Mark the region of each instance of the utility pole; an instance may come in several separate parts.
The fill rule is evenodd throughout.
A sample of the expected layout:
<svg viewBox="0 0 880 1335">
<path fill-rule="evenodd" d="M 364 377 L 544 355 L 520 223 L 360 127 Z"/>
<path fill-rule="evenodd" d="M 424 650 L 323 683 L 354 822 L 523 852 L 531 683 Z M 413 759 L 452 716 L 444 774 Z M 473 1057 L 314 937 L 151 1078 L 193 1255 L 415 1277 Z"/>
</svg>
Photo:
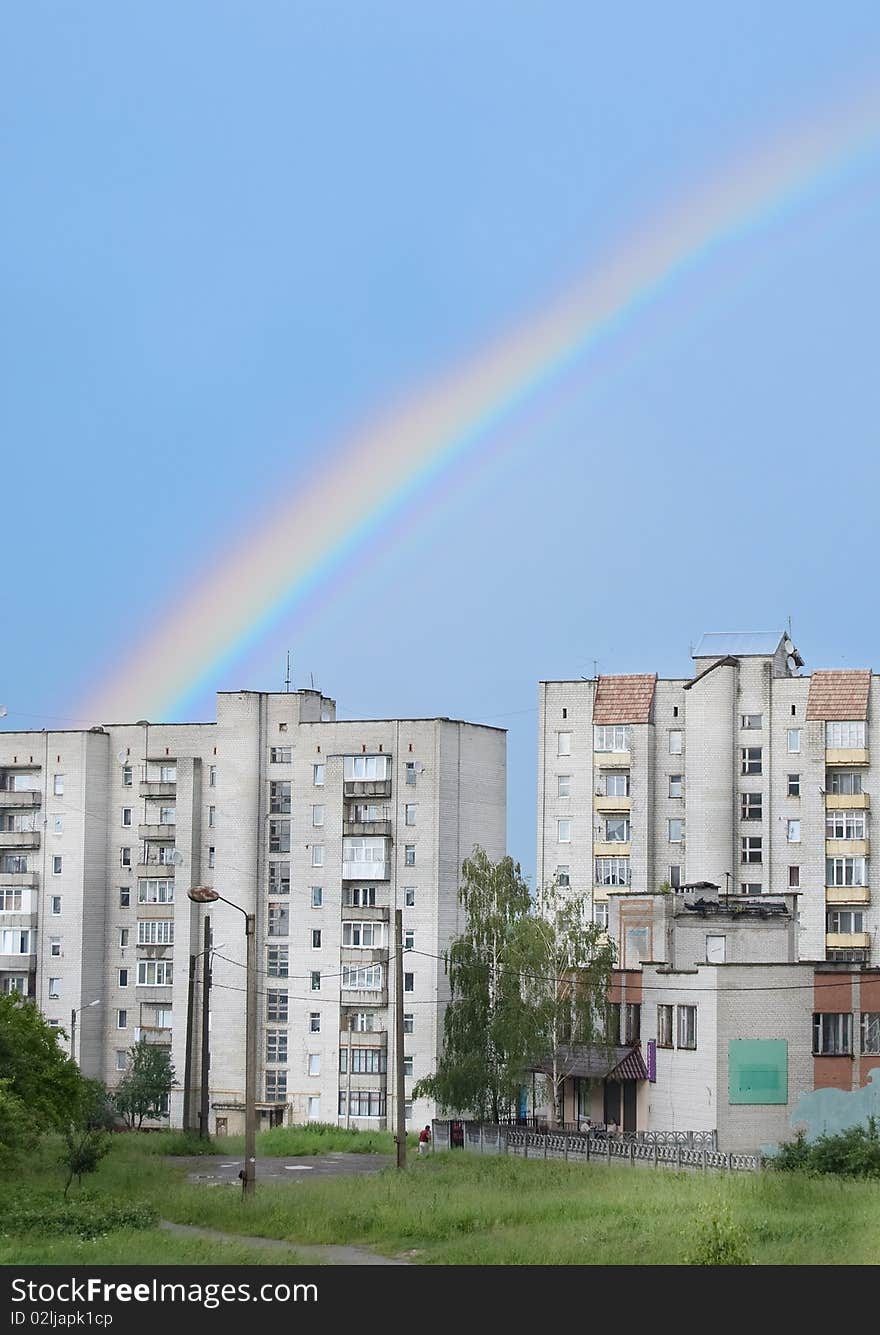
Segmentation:
<svg viewBox="0 0 880 1335">
<path fill-rule="evenodd" d="M 75 1036 L 77 1011 L 74 1007 L 71 1011 L 71 1023 L 70 1046 L 70 1059 L 75 1062 Z"/>
<path fill-rule="evenodd" d="M 197 955 L 191 953 L 189 963 L 188 995 L 187 1006 L 183 1111 L 183 1124 L 185 1130 L 190 1130 L 192 1125 L 192 1097 L 193 1091 L 192 1084 L 194 1007 L 196 967 Z"/>
<path fill-rule="evenodd" d="M 256 1001 L 257 983 L 256 960 L 256 926 L 255 915 L 246 913 L 246 939 L 247 943 L 246 964 L 246 1054 L 245 1091 L 246 1106 L 245 1117 L 245 1158 L 243 1184 L 243 1197 L 253 1196 L 255 1189 L 256 1131 Z"/>
<path fill-rule="evenodd" d="M 405 1088 L 404 1084 L 403 979 L 403 943 L 402 910 L 398 908 L 395 912 L 395 1027 L 396 1125 L 397 1168 L 403 1170 L 406 1166 Z"/>
<path fill-rule="evenodd" d="M 202 996 L 200 1098 L 199 1129 L 200 1138 L 207 1139 L 209 1134 L 209 1089 L 210 1043 L 209 1020 L 210 1012 L 211 964 L 210 954 L 211 938 L 210 916 L 206 915 L 204 920 L 203 961 L 202 975 L 203 979 Z"/>
</svg>

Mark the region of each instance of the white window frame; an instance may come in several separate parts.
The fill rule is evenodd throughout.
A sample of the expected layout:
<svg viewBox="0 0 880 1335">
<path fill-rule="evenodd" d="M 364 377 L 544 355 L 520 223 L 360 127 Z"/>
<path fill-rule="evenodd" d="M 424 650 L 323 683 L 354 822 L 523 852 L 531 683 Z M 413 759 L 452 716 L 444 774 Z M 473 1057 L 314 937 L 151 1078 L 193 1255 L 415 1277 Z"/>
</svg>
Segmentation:
<svg viewBox="0 0 880 1335">
<path fill-rule="evenodd" d="M 683 731 L 679 729 L 674 729 L 669 731 L 668 736 L 668 753 L 672 755 L 679 755 L 683 754 Z"/>
<path fill-rule="evenodd" d="M 845 749 L 860 750 L 865 748 L 866 725 L 864 720 L 851 720 L 847 721 L 826 721 L 826 749 Z"/>
<path fill-rule="evenodd" d="M 557 820 L 557 843 L 570 843 L 572 830 L 572 818 L 561 818 Z"/>
<path fill-rule="evenodd" d="M 801 748 L 801 728 L 789 728 L 787 731 L 787 754 L 800 754 Z"/>
<path fill-rule="evenodd" d="M 623 724 L 616 724 L 612 725 L 594 725 L 594 752 L 605 754 L 622 754 L 630 752 L 630 726 Z M 557 754 L 569 754 L 560 752 Z"/>
<path fill-rule="evenodd" d="M 697 1049 L 697 1006 L 692 1004 L 676 1004 L 676 1047 L 680 1050 L 693 1051 Z"/>
<path fill-rule="evenodd" d="M 800 818 L 787 818 L 787 843 L 801 843 L 801 822 Z"/>
<path fill-rule="evenodd" d="M 668 842 L 673 843 L 680 843 L 684 842 L 685 826 L 684 818 L 669 818 L 667 823 L 668 825 Z"/>
</svg>

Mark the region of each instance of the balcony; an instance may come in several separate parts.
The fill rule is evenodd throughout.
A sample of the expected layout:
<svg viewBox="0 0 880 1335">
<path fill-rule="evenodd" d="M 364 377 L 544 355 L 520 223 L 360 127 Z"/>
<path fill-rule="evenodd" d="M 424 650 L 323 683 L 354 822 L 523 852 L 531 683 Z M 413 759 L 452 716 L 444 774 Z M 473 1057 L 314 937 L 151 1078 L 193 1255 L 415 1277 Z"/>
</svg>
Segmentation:
<svg viewBox="0 0 880 1335">
<path fill-rule="evenodd" d="M 826 933 L 826 949 L 839 949 L 868 948 L 870 944 L 870 933 L 864 932 L 856 933 Z"/>
<path fill-rule="evenodd" d="M 27 954 L 6 954 L 0 953 L 0 973 L 7 973 L 11 972 L 21 974 L 34 973 L 36 969 L 37 957 L 36 952 Z"/>
<path fill-rule="evenodd" d="M 135 1035 L 135 1042 L 139 1037 L 148 1043 L 164 1046 L 171 1046 L 173 1031 L 171 1027 L 144 1026 L 140 1026 Z"/>
<path fill-rule="evenodd" d="M 39 849 L 41 838 L 40 831 L 18 831 L 0 830 L 0 849 L 12 848 Z"/>
<path fill-rule="evenodd" d="M 631 850 L 631 842 L 607 842 L 597 839 L 593 847 L 593 852 L 595 857 L 629 857 Z"/>
<path fill-rule="evenodd" d="M 366 1031 L 344 1030 L 340 1031 L 339 1040 L 340 1048 L 352 1047 L 371 1048 L 387 1048 L 388 1040 L 388 1032 L 384 1029 L 377 1029 Z"/>
<path fill-rule="evenodd" d="M 826 811 L 868 809 L 870 805 L 869 793 L 861 793 L 848 795 L 826 792 L 825 799 Z"/>
<path fill-rule="evenodd" d="M 387 986 L 379 990 L 358 989 L 341 987 L 340 992 L 340 1000 L 342 1005 L 365 1009 L 374 1009 L 388 1006 L 388 997 Z"/>
<path fill-rule="evenodd" d="M 594 759 L 596 767 L 603 770 L 611 768 L 615 769 L 622 768 L 629 769 L 631 765 L 631 754 L 629 750 L 618 752 L 594 752 Z M 559 758 L 561 764 L 564 758 Z"/>
<path fill-rule="evenodd" d="M 39 882 L 39 878 L 37 872 L 0 872 L 0 888 L 5 888 L 9 887 L 14 888 L 23 887 L 36 888 Z"/>
<path fill-rule="evenodd" d="M 631 808 L 631 797 L 609 796 L 597 794 L 594 799 L 593 808 L 596 812 L 630 812 Z"/>
<path fill-rule="evenodd" d="M 142 877 L 174 878 L 176 867 L 174 863 L 168 864 L 160 863 L 155 860 L 139 862 L 135 868 L 137 876 Z M 124 871 L 131 870 L 125 867 Z"/>
<path fill-rule="evenodd" d="M 340 945 L 340 959 L 342 964 L 350 966 L 377 964 L 385 964 L 388 958 L 388 948 L 387 944 L 383 946 L 369 947 L 364 947 Z"/>
<path fill-rule="evenodd" d="M 830 906 L 842 905 L 865 904 L 870 903 L 870 889 L 866 886 L 827 886 L 826 891 L 826 904 Z"/>
<path fill-rule="evenodd" d="M 870 764 L 869 752 L 868 748 L 826 748 L 825 757 L 826 766 L 866 766 Z"/>
<path fill-rule="evenodd" d="M 38 791 L 22 791 L 0 790 L 0 809 L 31 809 L 39 807 L 42 801 L 42 794 Z"/>
<path fill-rule="evenodd" d="M 343 903 L 341 910 L 341 917 L 347 921 L 390 921 L 390 908 L 386 906 L 365 906 L 347 905 Z"/>
<path fill-rule="evenodd" d="M 138 824 L 138 837 L 142 840 L 159 840 L 173 842 L 176 836 L 176 824 Z"/>
<path fill-rule="evenodd" d="M 391 820 L 357 821 L 343 820 L 343 834 L 351 836 L 377 836 L 390 838 L 392 834 L 392 824 Z"/>
<path fill-rule="evenodd" d="M 372 861 L 344 861 L 342 865 L 342 881 L 374 882 L 390 880 L 390 862 L 385 861 L 380 862 Z"/>
<path fill-rule="evenodd" d="M 391 791 L 392 779 L 382 780 L 349 780 L 343 782 L 343 797 L 390 797 Z"/>
<path fill-rule="evenodd" d="M 141 780 L 138 789 L 140 797 L 153 798 L 175 797 L 177 790 L 177 781 Z"/>
<path fill-rule="evenodd" d="M 826 856 L 865 857 L 869 855 L 869 839 L 826 839 Z"/>
</svg>

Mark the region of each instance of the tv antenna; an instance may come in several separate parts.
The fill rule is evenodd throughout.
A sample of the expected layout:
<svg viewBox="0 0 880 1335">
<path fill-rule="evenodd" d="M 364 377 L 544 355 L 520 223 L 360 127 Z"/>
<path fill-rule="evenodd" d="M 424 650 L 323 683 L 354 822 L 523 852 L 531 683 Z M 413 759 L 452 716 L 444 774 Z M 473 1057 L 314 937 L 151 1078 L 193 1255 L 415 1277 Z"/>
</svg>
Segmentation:
<svg viewBox="0 0 880 1335">
<path fill-rule="evenodd" d="M 288 649 L 286 659 L 286 666 L 285 689 L 288 694 L 290 691 L 291 678 L 290 676 L 290 652 Z"/>
</svg>

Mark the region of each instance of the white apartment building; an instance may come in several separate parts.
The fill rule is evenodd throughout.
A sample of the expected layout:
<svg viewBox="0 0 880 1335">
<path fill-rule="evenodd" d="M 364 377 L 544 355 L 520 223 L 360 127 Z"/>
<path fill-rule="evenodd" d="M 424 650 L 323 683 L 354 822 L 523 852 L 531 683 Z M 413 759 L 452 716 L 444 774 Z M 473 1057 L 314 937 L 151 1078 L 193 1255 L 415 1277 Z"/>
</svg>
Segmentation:
<svg viewBox="0 0 880 1335">
<path fill-rule="evenodd" d="M 171 1100 L 171 1125 L 195 1125 L 199 1103 L 204 917 L 211 918 L 209 1130 L 234 1133 L 244 1127 L 245 983 L 245 913 L 257 917 L 258 1103 L 264 1122 L 317 1120 L 377 1129 L 393 1122 L 385 1093 L 395 1088 L 393 910 L 404 911 L 405 1090 L 434 1069 L 442 1044 L 444 1003 L 449 996 L 441 955 L 461 925 L 458 895 L 461 863 L 479 843 L 493 859 L 505 853 L 506 736 L 503 730 L 446 719 L 336 721 L 334 702 L 313 689 L 284 693 L 220 693 L 216 724 L 108 724 L 86 731 L 0 732 L 0 988 L 32 996 L 51 1022 L 69 1031 L 76 1011 L 75 1054 L 84 1072 L 114 1086 L 125 1070 L 127 1049 L 140 1037 L 169 1046 L 179 1082 Z M 193 904 L 187 890 L 207 884 L 232 903 Z M 434 1115 L 431 1103 L 409 1103 L 413 1126 Z"/>
<path fill-rule="evenodd" d="M 601 676 L 595 679 L 540 683 L 537 880 L 542 884 L 556 878 L 589 904 L 595 921 L 607 926 L 609 893 L 649 894 L 700 882 L 710 882 L 732 897 L 798 892 L 799 960 L 878 964 L 878 908 L 871 895 L 870 809 L 880 798 L 878 767 L 870 761 L 880 753 L 880 685 L 870 670 L 833 670 L 802 674 L 803 661 L 787 635 L 775 633 L 706 633 L 693 651 L 694 673 L 689 679 L 663 680 L 652 674 Z M 639 938 L 619 941 L 619 966 L 625 970 L 641 962 Z"/>
</svg>

